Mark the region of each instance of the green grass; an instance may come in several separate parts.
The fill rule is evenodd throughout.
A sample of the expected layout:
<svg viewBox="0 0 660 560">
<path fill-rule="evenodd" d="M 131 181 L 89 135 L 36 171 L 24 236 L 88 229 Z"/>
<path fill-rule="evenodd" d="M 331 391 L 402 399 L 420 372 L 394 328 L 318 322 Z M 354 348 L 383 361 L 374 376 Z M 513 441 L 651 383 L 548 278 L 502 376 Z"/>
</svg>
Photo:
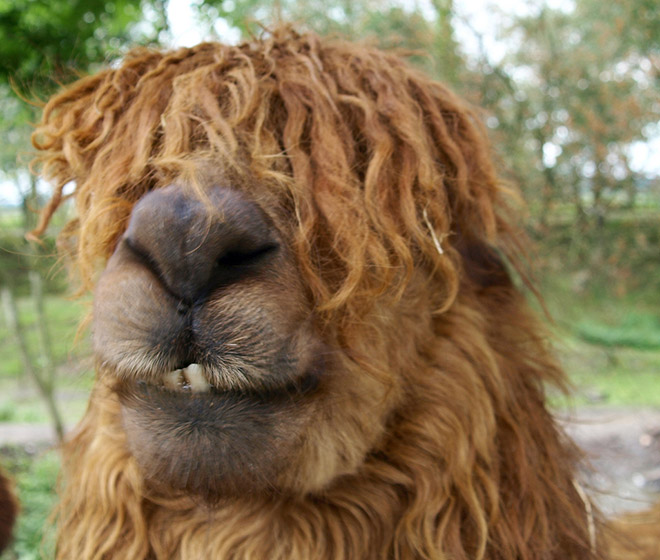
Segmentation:
<svg viewBox="0 0 660 560">
<path fill-rule="evenodd" d="M 8 231 L 9 230 L 19 230 L 23 227 L 24 217 L 22 209 L 19 207 L 14 207 L 4 206 L 0 208 L 0 229 Z"/>
<path fill-rule="evenodd" d="M 59 457 L 54 450 L 42 450 L 35 454 L 30 444 L 23 447 L 6 447 L 0 450 L 0 463 L 9 471 L 16 482 L 21 508 L 13 545 L 3 556 L 3 560 L 28 560 L 53 557 L 53 537 L 48 520 L 56 500 L 55 486 L 59 467 Z M 88 341 L 84 335 L 76 343 L 76 334 L 81 317 L 86 311 L 84 305 L 58 296 L 46 296 L 45 309 L 56 367 L 57 404 L 66 426 L 73 426 L 84 413 L 93 379 Z M 0 325 L 0 422 L 49 424 L 50 419 L 32 381 L 23 374 L 23 365 L 14 340 L 3 321 Z M 35 357 L 39 355 L 35 312 L 32 300 L 28 296 L 17 300 L 21 323 L 26 333 L 30 354 Z"/>
<path fill-rule="evenodd" d="M 55 486 L 59 467 L 59 457 L 55 451 L 41 450 L 35 454 L 31 445 L 23 447 L 6 447 L 0 451 L 0 461 L 16 481 L 21 510 L 12 547 L 3 556 L 3 560 L 28 560 L 53 557 L 53 539 L 48 520 L 56 500 Z M 81 317 L 85 312 L 84 306 L 57 296 L 46 296 L 45 309 L 54 357 L 57 368 L 57 404 L 66 425 L 72 426 L 79 420 L 85 409 L 92 378 L 89 360 L 89 346 L 84 337 L 76 344 L 76 334 Z M 0 422 L 49 424 L 50 419 L 32 381 L 23 374 L 23 366 L 14 338 L 2 321 L 0 325 Z M 36 358 L 39 354 L 36 326 L 36 313 L 31 298 L 18 298 L 17 305 L 31 355 Z"/>
<path fill-rule="evenodd" d="M 586 342 L 611 349 L 622 348 L 632 348 L 646 350 L 660 350 L 660 315 L 650 313 L 632 309 L 617 321 L 597 322 L 586 318 L 577 322 L 574 327 L 575 332 L 578 337 Z"/>
<path fill-rule="evenodd" d="M 633 347 L 602 345 L 591 344 L 578 336 L 564 333 L 563 337 L 557 340 L 556 351 L 572 384 L 573 392 L 569 398 L 553 396 L 550 401 L 552 405 L 561 407 L 572 406 L 608 405 L 625 407 L 648 406 L 660 407 L 660 349 L 641 349 Z"/>
<path fill-rule="evenodd" d="M 46 296 L 45 301 L 45 310 L 48 322 L 48 327 L 56 368 L 56 387 L 57 405 L 65 425 L 72 426 L 79 420 L 85 410 L 88 396 L 93 380 L 92 365 L 87 335 L 83 334 L 75 340 L 81 317 L 86 311 L 84 304 L 56 296 Z M 34 382 L 23 371 L 23 363 L 13 335 L 8 330 L 3 320 L 0 324 L 0 422 L 25 423 L 50 423 L 48 412 L 36 389 Z M 21 323 L 27 339 L 28 349 L 38 369 L 40 366 L 38 337 L 36 327 L 36 314 L 31 297 L 17 299 Z"/>
<path fill-rule="evenodd" d="M 85 304 L 78 301 L 71 301 L 62 296 L 49 295 L 45 297 L 44 307 L 48 323 L 48 330 L 53 354 L 56 364 L 61 365 L 77 362 L 81 356 L 89 355 L 89 347 L 84 336 L 76 343 L 76 334 L 81 318 L 86 311 Z M 17 350 L 14 334 L 9 332 L 3 315 L 0 320 L 0 379 L 15 378 L 20 377 L 23 367 L 20 354 Z M 32 299 L 28 297 L 17 298 L 17 305 L 21 324 L 25 333 L 30 354 L 38 360 L 39 353 L 38 335 L 36 325 L 36 313 Z"/>
<path fill-rule="evenodd" d="M 0 457 L 5 467 L 17 483 L 17 492 L 21 507 L 12 545 L 3 556 L 3 560 L 27 560 L 52 558 L 54 554 L 54 543 L 52 527 L 48 519 L 56 501 L 55 489 L 60 464 L 58 455 L 53 451 L 42 451 L 33 456 L 18 447 L 8 447 L 0 450 Z"/>
<path fill-rule="evenodd" d="M 556 337 L 556 351 L 575 389 L 570 401 L 574 405 L 648 406 L 660 406 L 660 301 L 653 288 L 647 290 L 641 289 L 618 296 L 614 294 L 598 279 L 586 290 L 575 286 L 571 274 L 554 274 L 544 279 L 542 291 L 554 323 L 551 327 Z M 551 404 L 568 405 L 566 400 L 552 397 Z"/>
<path fill-rule="evenodd" d="M 0 423 L 28 423 L 45 424 L 50 423 L 51 419 L 45 406 L 35 389 L 30 386 L 18 390 L 14 384 L 0 382 L 0 419 Z M 74 426 L 86 410 L 89 392 L 93 376 L 89 374 L 79 379 L 67 379 L 58 381 L 58 390 L 56 394 L 56 404 L 65 426 Z M 61 389 L 64 385 L 68 389 Z"/>
</svg>

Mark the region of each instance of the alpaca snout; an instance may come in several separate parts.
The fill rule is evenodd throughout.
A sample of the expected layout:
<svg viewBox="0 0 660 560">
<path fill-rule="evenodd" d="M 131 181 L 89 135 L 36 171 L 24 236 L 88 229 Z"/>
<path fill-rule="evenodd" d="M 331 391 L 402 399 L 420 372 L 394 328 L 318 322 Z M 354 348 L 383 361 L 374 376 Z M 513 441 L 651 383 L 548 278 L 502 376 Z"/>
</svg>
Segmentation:
<svg viewBox="0 0 660 560">
<path fill-rule="evenodd" d="M 309 308 L 296 274 L 296 265 L 271 217 L 247 194 L 226 186 L 210 186 L 198 191 L 185 184 L 173 184 L 150 191 L 134 206 L 126 229 L 96 286 L 92 328 L 94 352 L 99 364 L 113 379 L 131 383 L 142 381 L 177 392 L 206 393 L 211 391 L 272 392 L 300 386 L 310 373 L 314 333 L 309 330 Z"/>
<path fill-rule="evenodd" d="M 138 202 L 133 210 L 122 244 L 148 268 L 174 296 L 180 299 L 184 307 L 206 299 L 211 292 L 220 286 L 234 283 L 259 272 L 277 251 L 279 244 L 276 232 L 258 206 L 243 194 L 228 187 L 215 186 L 198 195 L 178 185 L 171 185 L 150 192 Z"/>
</svg>

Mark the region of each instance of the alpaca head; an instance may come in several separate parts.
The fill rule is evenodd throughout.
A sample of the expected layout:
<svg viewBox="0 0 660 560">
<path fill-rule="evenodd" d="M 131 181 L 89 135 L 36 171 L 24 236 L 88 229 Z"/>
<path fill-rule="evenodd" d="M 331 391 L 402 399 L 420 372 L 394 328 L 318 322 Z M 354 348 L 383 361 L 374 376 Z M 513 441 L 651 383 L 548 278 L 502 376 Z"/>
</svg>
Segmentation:
<svg viewBox="0 0 660 560">
<path fill-rule="evenodd" d="M 420 354 L 432 335 L 433 315 L 450 307 L 457 296 L 463 265 L 459 249 L 486 248 L 504 228 L 495 211 L 500 194 L 476 119 L 454 95 L 410 69 L 398 59 L 372 49 L 328 43 L 286 30 L 259 44 L 232 47 L 210 44 L 169 54 L 137 51 L 120 67 L 84 80 L 49 104 L 35 141 L 45 151 L 44 172 L 61 185 L 74 178 L 80 218 L 67 233 L 85 280 L 94 277 L 97 258 L 109 259 L 95 290 L 93 341 L 101 380 L 119 397 L 128 444 L 149 481 L 211 498 L 228 493 L 320 490 L 341 475 L 355 472 L 385 434 L 410 371 L 423 366 Z"/>
<path fill-rule="evenodd" d="M 81 432 L 67 450 L 72 480 L 61 509 L 68 555 L 79 555 L 78 540 L 99 553 L 111 546 L 138 547 L 149 555 L 147 500 L 174 534 L 168 500 L 183 500 L 196 513 L 200 503 L 227 514 L 212 550 L 238 554 L 231 527 L 259 526 L 246 541 L 265 558 L 279 541 L 281 557 L 331 557 L 336 546 L 351 557 L 385 556 L 483 558 L 489 545 L 497 558 L 539 557 L 552 548 L 583 559 L 589 549 L 584 506 L 573 485 L 575 450 L 561 439 L 543 403 L 543 383 L 563 380 L 508 270 L 517 266 L 517 238 L 504 202 L 508 192 L 496 179 L 486 137 L 473 110 L 443 86 L 418 73 L 399 58 L 369 47 L 283 30 L 235 47 L 209 43 L 173 52 L 133 51 L 119 66 L 81 80 L 49 101 L 34 138 L 45 174 L 57 187 L 44 221 L 61 202 L 64 187 L 73 180 L 78 216 L 61 234 L 62 247 L 72 255 L 84 284 L 95 289 L 92 331 L 99 380 Z M 248 512 L 259 501 L 273 505 L 271 523 Z M 198 518 L 190 514 L 177 527 L 194 532 Z M 97 511 L 116 510 L 114 529 Z M 173 540 L 162 556 L 169 557 L 185 542 Z M 91 545 L 86 530 L 93 525 L 100 537 Z M 295 525 L 309 518 L 319 523 L 312 529 Z M 328 542 L 302 537 L 321 531 Z M 372 527 L 359 536 L 352 526 Z"/>
</svg>

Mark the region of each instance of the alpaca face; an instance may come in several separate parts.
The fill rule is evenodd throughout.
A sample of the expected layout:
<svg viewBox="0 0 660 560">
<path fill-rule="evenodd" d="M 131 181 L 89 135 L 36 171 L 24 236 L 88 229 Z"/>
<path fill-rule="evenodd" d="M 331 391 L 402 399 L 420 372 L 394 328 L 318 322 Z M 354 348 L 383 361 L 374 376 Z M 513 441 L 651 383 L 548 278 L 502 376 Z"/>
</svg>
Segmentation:
<svg viewBox="0 0 660 560">
<path fill-rule="evenodd" d="M 50 103 L 35 137 L 45 175 L 59 186 L 45 214 L 46 220 L 62 199 L 62 189 L 74 178 L 78 218 L 63 231 L 61 245 L 69 246 L 85 284 L 94 288 L 93 339 L 100 385 L 88 416 L 111 410 L 103 420 L 138 463 L 141 478 L 164 490 L 192 494 L 212 501 L 226 496 L 265 492 L 303 494 L 328 490 L 346 476 L 364 474 L 384 454 L 404 407 L 419 407 L 419 389 L 435 369 L 439 316 L 454 305 L 463 275 L 461 249 L 489 243 L 508 228 L 495 211 L 499 191 L 483 137 L 470 110 L 450 92 L 411 69 L 401 59 L 383 52 L 286 32 L 265 41 L 233 47 L 210 43 L 172 53 L 134 52 L 119 66 L 83 80 Z M 99 278 L 96 265 L 106 264 Z"/>
<path fill-rule="evenodd" d="M 307 491 L 321 487 L 337 475 L 355 469 L 374 438 L 370 417 L 361 410 L 341 413 L 362 435 L 347 452 L 327 417 L 342 398 L 339 387 L 348 381 L 338 352 L 333 352 L 315 331 L 313 313 L 293 257 L 273 219 L 247 195 L 228 185 L 212 184 L 201 199 L 182 186 L 174 184 L 148 193 L 135 205 L 126 230 L 101 277 L 95 294 L 93 342 L 102 375 L 119 397 L 128 444 L 149 481 L 158 486 L 182 490 L 213 500 L 228 494 L 260 492 L 270 489 Z M 381 394 L 384 388 L 370 387 L 371 393 Z M 318 438 L 326 430 L 329 436 Z"/>
</svg>

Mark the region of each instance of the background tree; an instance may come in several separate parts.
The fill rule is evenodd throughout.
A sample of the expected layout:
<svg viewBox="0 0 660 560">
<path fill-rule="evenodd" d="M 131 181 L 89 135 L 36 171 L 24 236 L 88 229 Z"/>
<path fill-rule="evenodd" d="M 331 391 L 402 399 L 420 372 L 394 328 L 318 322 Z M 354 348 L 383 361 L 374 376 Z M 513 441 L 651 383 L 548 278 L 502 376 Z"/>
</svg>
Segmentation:
<svg viewBox="0 0 660 560">
<path fill-rule="evenodd" d="M 40 107 L 27 101 L 45 99 L 59 84 L 68 82 L 77 74 L 90 71 L 97 65 L 120 55 L 129 43 L 154 43 L 167 26 L 165 14 L 166 0 L 155 0 L 138 2 L 129 0 L 0 0 L 0 134 L 5 140 L 0 148 L 0 164 L 5 180 L 14 181 L 23 201 L 25 230 L 34 225 L 34 208 L 38 207 L 36 181 L 26 168 L 29 158 L 31 125 L 36 119 Z M 143 23 L 144 11 L 150 12 L 152 16 L 148 26 Z"/>
<path fill-rule="evenodd" d="M 554 210 L 566 207 L 566 202 L 571 200 L 573 221 L 580 231 L 600 229 L 613 209 L 634 205 L 637 192 L 647 186 L 648 179 L 631 167 L 630 159 L 634 143 L 647 141 L 656 130 L 654 126 L 660 116 L 660 99 L 653 85 L 657 77 L 657 48 L 645 52 L 637 47 L 638 36 L 630 30 L 639 15 L 637 11 L 613 9 L 623 7 L 621 2 L 608 3 L 609 9 L 603 9 L 603 3 L 580 0 L 572 12 L 542 7 L 527 16 L 511 18 L 503 33 L 516 45 L 500 62 L 493 63 L 482 53 L 480 69 L 483 76 L 480 102 L 492 112 L 495 136 L 505 147 L 501 152 L 532 204 L 533 216 L 542 229 L 546 228 Z M 633 0 L 625 3 L 628 7 L 638 2 L 642 8 L 646 0 Z"/>
<path fill-rule="evenodd" d="M 239 2 L 228 2 L 224 0 L 202 0 L 196 4 L 202 22 L 210 27 L 219 16 L 242 32 L 243 36 L 258 32 L 261 26 L 269 26 L 281 21 L 293 22 L 302 28 L 312 29 L 321 34 L 338 33 L 348 37 L 368 39 L 385 48 L 397 48 L 416 52 L 411 57 L 420 67 L 450 82 L 457 81 L 456 75 L 464 64 L 460 57 L 458 45 L 453 33 L 453 0 L 433 0 L 423 12 L 418 4 L 387 0 L 383 1 L 369 0 L 330 0 L 324 3 L 313 0 L 247 0 Z"/>
</svg>

